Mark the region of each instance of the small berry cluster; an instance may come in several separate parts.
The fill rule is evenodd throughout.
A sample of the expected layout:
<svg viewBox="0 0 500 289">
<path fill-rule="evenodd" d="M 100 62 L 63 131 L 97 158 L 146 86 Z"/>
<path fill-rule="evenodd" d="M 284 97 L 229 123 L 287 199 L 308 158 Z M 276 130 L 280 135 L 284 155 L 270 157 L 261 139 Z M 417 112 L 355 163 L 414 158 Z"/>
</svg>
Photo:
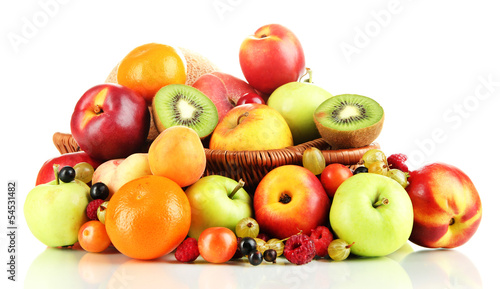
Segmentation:
<svg viewBox="0 0 500 289">
<path fill-rule="evenodd" d="M 329 256 L 336 261 L 341 261 L 348 257 L 351 245 L 340 239 L 335 239 L 333 234 L 326 226 L 319 226 L 311 231 L 310 236 L 300 233 L 293 235 L 286 239 L 280 240 L 258 232 L 258 223 L 252 218 L 245 218 L 240 221 L 236 227 L 237 235 L 237 248 L 231 260 L 246 258 L 250 264 L 255 266 L 259 265 L 265 261 L 269 263 L 276 263 L 277 258 L 282 255 L 291 263 L 299 265 L 306 264 L 312 261 L 315 257 L 322 258 Z M 175 258 L 180 262 L 194 262 L 200 255 L 199 246 L 196 238 L 188 237 L 178 246 L 175 252 Z"/>
</svg>

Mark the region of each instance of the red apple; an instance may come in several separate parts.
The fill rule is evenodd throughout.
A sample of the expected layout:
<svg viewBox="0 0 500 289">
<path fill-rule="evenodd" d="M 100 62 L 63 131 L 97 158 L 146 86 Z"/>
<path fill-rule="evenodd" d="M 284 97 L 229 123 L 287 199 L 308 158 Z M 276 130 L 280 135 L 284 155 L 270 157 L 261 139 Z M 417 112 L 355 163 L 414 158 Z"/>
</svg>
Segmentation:
<svg viewBox="0 0 500 289">
<path fill-rule="evenodd" d="M 328 223 L 330 205 L 330 201 L 321 183 L 315 175 L 308 170 L 300 166 L 292 165 L 286 165 L 274 169 L 263 178 L 256 189 L 254 196 L 254 203 L 255 217 L 259 225 L 261 230 L 269 235 L 282 239 L 301 232 L 309 235 L 312 229 L 320 225 L 324 225 Z"/>
<path fill-rule="evenodd" d="M 198 78 L 192 86 L 199 90 L 212 100 L 217 108 L 220 122 L 230 109 L 231 110 L 236 104 L 241 96 L 247 93 L 256 93 L 255 89 L 251 87 L 248 83 L 243 80 L 223 72 L 214 72 L 205 74 Z"/>
<path fill-rule="evenodd" d="M 240 46 L 239 57 L 240 64 L 243 74 L 250 85 L 259 91 L 265 94 L 270 94 L 277 88 L 285 83 L 297 81 L 305 72 L 305 59 L 302 47 L 298 39 L 292 31 L 281 25 L 275 24 L 271 24 L 259 28 L 254 34 L 247 37 Z"/>
<path fill-rule="evenodd" d="M 87 152 L 91 156 L 96 159 L 105 160 L 123 158 L 140 151 L 146 141 L 150 125 L 150 114 L 145 99 L 127 87 L 115 84 L 102 84 L 93 87 L 86 91 L 77 103 L 71 119 L 71 131 L 74 138 L 82 150 Z"/>
<path fill-rule="evenodd" d="M 450 165 L 438 163 L 425 166 L 418 170 L 411 172 L 410 183 L 406 189 L 412 201 L 414 213 L 414 226 L 409 240 L 418 245 L 431 248 L 454 248 L 467 242 L 476 232 L 482 217 L 482 207 L 480 198 L 476 189 L 469 177 L 459 169 Z"/>
<path fill-rule="evenodd" d="M 36 187 L 40 184 L 44 184 L 54 180 L 55 178 L 53 166 L 55 164 L 59 164 L 61 168 L 65 166 L 73 166 L 81 162 L 85 162 L 91 164 L 95 170 L 102 162 L 91 157 L 83 151 L 78 152 L 68 153 L 63 155 L 52 158 L 46 161 L 42 166 L 37 176 L 36 183 Z"/>
</svg>

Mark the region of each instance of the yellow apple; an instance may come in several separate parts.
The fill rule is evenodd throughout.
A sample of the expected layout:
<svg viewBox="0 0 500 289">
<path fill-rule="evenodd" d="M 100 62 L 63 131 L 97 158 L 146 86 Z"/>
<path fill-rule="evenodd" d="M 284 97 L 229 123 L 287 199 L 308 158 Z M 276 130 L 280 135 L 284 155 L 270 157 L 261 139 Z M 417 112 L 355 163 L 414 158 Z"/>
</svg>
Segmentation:
<svg viewBox="0 0 500 289">
<path fill-rule="evenodd" d="M 152 175 L 149 164 L 147 153 L 135 153 L 124 159 L 109 160 L 99 166 L 94 173 L 92 182 L 93 184 L 100 182 L 106 184 L 109 190 L 109 195 L 108 199 L 123 185 L 128 182 L 137 178 L 148 175 Z"/>
<path fill-rule="evenodd" d="M 289 127 L 285 120 L 278 111 L 266 105 L 253 103 L 238 106 L 230 110 L 217 126 L 214 131 L 211 138 L 209 148 L 216 150 L 243 151 L 280 149 L 293 145 L 293 138 Z"/>
</svg>

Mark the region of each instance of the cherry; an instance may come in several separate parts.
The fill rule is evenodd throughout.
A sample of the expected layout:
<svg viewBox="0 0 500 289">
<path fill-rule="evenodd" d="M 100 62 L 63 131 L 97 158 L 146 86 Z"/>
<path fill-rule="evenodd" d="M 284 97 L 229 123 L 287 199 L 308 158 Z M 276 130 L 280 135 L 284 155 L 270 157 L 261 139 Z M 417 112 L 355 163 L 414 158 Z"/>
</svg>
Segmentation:
<svg viewBox="0 0 500 289">
<path fill-rule="evenodd" d="M 237 106 L 244 104 L 252 103 L 265 104 L 265 102 L 263 98 L 257 94 L 255 93 L 250 92 L 243 94 L 239 99 L 236 105 Z"/>
</svg>

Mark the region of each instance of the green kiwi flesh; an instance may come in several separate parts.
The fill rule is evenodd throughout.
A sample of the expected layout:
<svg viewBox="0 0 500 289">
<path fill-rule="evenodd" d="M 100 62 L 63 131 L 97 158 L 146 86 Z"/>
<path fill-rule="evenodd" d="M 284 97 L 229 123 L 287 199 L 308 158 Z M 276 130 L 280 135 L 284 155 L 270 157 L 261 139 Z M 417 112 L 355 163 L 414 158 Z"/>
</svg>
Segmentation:
<svg viewBox="0 0 500 289">
<path fill-rule="evenodd" d="M 213 102 L 204 94 L 195 88 L 182 84 L 170 84 L 160 89 L 156 94 L 153 100 L 152 106 L 153 110 L 153 117 L 156 128 L 160 133 L 167 128 L 174 126 L 186 126 L 195 130 L 202 139 L 210 135 L 215 128 L 218 122 L 218 114 L 217 109 Z"/>
<path fill-rule="evenodd" d="M 372 143 L 379 135 L 382 129 L 384 120 L 384 109 L 374 100 L 365 96 L 350 94 L 338 95 L 328 99 L 318 106 L 314 114 L 314 119 L 321 136 L 334 148 L 339 149 L 363 147 Z"/>
</svg>

